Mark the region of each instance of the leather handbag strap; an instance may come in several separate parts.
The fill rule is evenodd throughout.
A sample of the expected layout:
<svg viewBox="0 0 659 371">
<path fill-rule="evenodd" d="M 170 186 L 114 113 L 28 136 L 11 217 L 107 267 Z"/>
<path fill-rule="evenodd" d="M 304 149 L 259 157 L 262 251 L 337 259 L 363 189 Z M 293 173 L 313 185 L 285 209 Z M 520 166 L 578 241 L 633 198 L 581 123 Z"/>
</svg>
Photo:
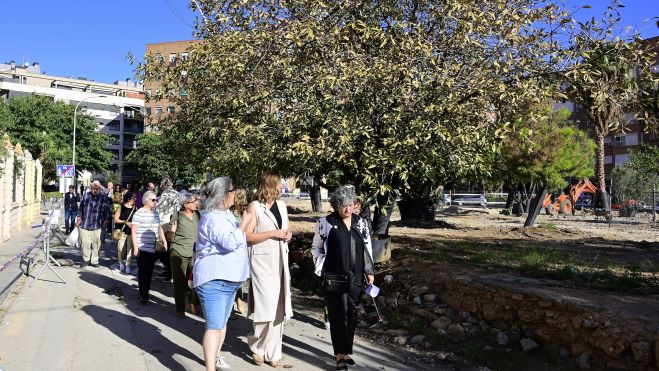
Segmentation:
<svg viewBox="0 0 659 371">
<path fill-rule="evenodd" d="M 130 219 L 134 212 L 136 207 L 134 205 L 127 219 L 125 220 L 128 221 Z M 124 224 L 121 228 L 121 231 L 123 234 L 124 230 L 124 229 L 126 225 L 124 222 Z"/>
</svg>

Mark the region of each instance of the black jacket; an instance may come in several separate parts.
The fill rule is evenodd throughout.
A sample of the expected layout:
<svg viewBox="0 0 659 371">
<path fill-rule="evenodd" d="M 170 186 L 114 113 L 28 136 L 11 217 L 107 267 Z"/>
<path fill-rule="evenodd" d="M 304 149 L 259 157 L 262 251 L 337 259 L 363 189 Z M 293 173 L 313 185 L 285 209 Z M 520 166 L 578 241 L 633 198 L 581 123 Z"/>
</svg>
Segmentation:
<svg viewBox="0 0 659 371">
<path fill-rule="evenodd" d="M 78 210 L 78 203 L 80 199 L 79 195 L 71 192 L 67 192 L 65 195 L 64 201 L 65 205 L 65 209 L 66 211 L 70 211 L 77 212 Z"/>
</svg>

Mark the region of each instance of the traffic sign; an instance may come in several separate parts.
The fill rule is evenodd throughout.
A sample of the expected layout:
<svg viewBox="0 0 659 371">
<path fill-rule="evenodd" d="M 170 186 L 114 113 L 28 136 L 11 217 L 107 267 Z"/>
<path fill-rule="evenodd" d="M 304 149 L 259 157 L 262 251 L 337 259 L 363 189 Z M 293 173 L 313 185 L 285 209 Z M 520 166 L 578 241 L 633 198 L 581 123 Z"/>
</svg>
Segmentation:
<svg viewBox="0 0 659 371">
<path fill-rule="evenodd" d="M 56 176 L 61 177 L 74 177 L 75 175 L 75 169 L 74 165 L 57 165 L 56 172 Z"/>
</svg>

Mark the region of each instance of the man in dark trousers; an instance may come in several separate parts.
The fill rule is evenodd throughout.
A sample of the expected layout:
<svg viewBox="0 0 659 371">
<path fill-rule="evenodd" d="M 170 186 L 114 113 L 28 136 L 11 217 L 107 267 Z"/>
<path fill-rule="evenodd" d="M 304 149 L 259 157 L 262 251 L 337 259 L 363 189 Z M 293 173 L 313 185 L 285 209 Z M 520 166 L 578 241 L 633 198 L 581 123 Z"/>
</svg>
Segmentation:
<svg viewBox="0 0 659 371">
<path fill-rule="evenodd" d="M 78 210 L 78 204 L 80 200 L 80 196 L 76 192 L 76 188 L 73 184 L 69 186 L 69 191 L 65 193 L 64 201 L 65 207 L 65 225 L 66 233 L 68 234 L 72 232 L 75 226 L 75 220 Z"/>
</svg>

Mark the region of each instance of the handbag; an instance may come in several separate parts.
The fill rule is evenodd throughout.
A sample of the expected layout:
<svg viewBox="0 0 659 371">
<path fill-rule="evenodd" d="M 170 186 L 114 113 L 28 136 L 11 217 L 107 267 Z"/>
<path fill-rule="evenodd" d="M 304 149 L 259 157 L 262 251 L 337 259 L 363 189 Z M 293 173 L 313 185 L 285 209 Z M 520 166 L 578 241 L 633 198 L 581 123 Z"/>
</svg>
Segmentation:
<svg viewBox="0 0 659 371">
<path fill-rule="evenodd" d="M 322 287 L 325 292 L 336 294 L 341 294 L 348 293 L 352 285 L 352 279 L 353 275 L 352 272 L 325 272 L 323 275 Z"/>
<path fill-rule="evenodd" d="M 117 228 L 113 230 L 112 237 L 113 240 L 117 241 L 121 239 L 122 235 L 123 232 L 126 225 L 125 223 L 124 223 L 121 228 Z M 131 219 L 132 216 L 135 209 L 135 207 L 133 207 L 127 219 L 127 220 Z"/>
</svg>

